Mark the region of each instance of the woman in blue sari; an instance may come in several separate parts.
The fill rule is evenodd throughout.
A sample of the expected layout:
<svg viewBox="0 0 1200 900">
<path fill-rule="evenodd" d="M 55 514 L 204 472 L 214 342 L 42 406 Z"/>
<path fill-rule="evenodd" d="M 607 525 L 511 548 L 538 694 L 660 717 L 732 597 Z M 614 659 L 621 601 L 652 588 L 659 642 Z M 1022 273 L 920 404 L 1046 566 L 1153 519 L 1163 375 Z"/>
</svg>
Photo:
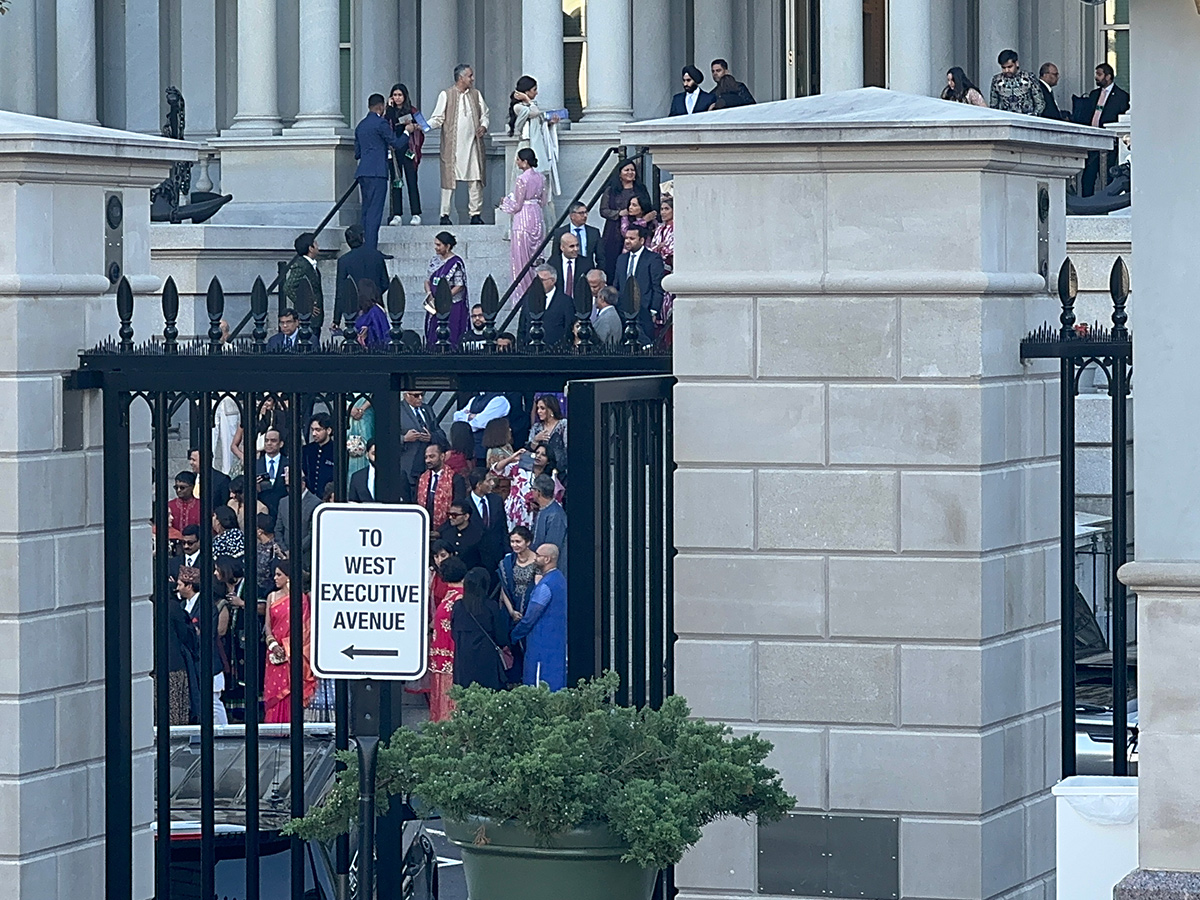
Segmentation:
<svg viewBox="0 0 1200 900">
<path fill-rule="evenodd" d="M 469 320 L 468 309 L 469 299 L 464 260 L 452 252 L 457 240 L 450 232 L 442 231 L 435 236 L 434 245 L 436 255 L 430 262 L 425 287 L 428 295 L 432 298 L 443 279 L 448 283 L 454 301 L 448 319 L 451 346 L 457 347 L 468 327 Z M 425 330 L 427 346 L 433 347 L 437 341 L 437 316 L 427 312 Z"/>
<path fill-rule="evenodd" d="M 514 623 L 519 622 L 523 616 L 530 591 L 534 586 L 537 569 L 536 555 L 532 547 L 533 537 L 532 531 L 524 525 L 518 525 L 510 531 L 510 546 L 512 551 L 501 560 L 497 570 L 500 584 L 500 600 L 502 606 Z M 522 676 L 523 648 L 514 642 L 511 648 L 515 663 L 509 671 L 510 682 L 520 684 Z"/>
<path fill-rule="evenodd" d="M 378 286 L 373 279 L 359 279 L 357 283 L 359 306 L 358 314 L 354 322 L 358 342 L 366 349 L 378 349 L 387 344 L 390 338 L 390 323 L 382 304 L 382 297 Z"/>
</svg>

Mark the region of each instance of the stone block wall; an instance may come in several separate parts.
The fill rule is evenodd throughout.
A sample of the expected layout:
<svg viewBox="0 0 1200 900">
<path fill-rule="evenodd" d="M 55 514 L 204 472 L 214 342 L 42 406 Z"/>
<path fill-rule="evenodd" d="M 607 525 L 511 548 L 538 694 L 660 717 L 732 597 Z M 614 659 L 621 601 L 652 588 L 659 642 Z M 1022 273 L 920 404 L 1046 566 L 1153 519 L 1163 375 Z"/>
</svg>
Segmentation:
<svg viewBox="0 0 1200 900">
<path fill-rule="evenodd" d="M 676 687 L 701 715 L 774 741 L 773 759 L 802 812 L 899 819 L 898 897 L 1049 900 L 1054 894 L 1054 809 L 1047 789 L 1058 779 L 1059 720 L 1057 389 L 1054 366 L 1021 364 L 1018 343 L 1027 330 L 1058 313 L 1037 270 L 1038 184 L 1049 185 L 1051 267 L 1065 256 L 1064 180 L 1081 156 L 1061 127 L 1008 144 L 1031 120 L 866 89 L 707 114 L 702 127 L 676 118 L 627 127 L 622 134 L 652 147 L 656 161 L 676 175 L 675 311 Z M 736 821 L 715 825 L 677 870 L 682 899 L 762 896 L 757 829 Z"/>
</svg>

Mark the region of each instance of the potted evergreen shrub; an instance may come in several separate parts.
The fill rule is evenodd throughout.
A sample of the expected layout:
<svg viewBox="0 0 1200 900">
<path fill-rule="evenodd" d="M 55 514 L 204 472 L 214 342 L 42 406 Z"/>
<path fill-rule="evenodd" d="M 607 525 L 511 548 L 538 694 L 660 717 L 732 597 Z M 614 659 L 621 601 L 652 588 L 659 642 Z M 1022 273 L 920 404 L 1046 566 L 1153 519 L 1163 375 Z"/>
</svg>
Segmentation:
<svg viewBox="0 0 1200 900">
<path fill-rule="evenodd" d="M 449 838 L 462 849 L 468 889 L 473 900 L 600 900 L 650 898 L 657 870 L 676 863 L 700 837 L 703 825 L 726 816 L 775 821 L 794 805 L 775 770 L 763 764 L 772 744 L 754 735 L 734 738 L 727 727 L 693 719 L 683 697 L 670 697 L 659 710 L 621 708 L 609 702 L 619 678 L 613 673 L 556 693 L 526 686 L 502 693 L 476 687 L 455 690 L 457 709 L 449 721 L 399 731 L 379 750 L 377 800 L 381 816 L 390 796 L 417 797 L 419 806 L 439 812 Z M 342 755 L 347 766 L 323 802 L 288 828 L 306 839 L 326 839 L 349 830 L 357 813 L 357 764 L 352 752 Z"/>
</svg>

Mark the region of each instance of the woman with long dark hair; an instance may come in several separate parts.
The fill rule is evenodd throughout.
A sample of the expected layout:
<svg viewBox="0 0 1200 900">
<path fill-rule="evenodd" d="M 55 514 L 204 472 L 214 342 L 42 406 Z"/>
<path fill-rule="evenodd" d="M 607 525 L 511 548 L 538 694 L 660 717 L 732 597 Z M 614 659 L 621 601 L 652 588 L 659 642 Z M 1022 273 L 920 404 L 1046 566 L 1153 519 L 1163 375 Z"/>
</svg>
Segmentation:
<svg viewBox="0 0 1200 900">
<path fill-rule="evenodd" d="M 441 231 L 434 238 L 435 256 L 430 260 L 425 288 L 430 298 L 444 279 L 450 286 L 453 302 L 448 321 L 451 345 L 457 347 L 469 325 L 468 304 L 469 298 L 465 262 L 453 251 L 457 241 L 454 235 L 447 231 Z M 436 342 L 438 318 L 435 314 L 427 312 L 425 329 L 427 346 L 433 346 Z"/>
<path fill-rule="evenodd" d="M 546 216 L 553 221 L 552 198 L 562 193 L 557 164 L 559 153 L 557 126 L 560 119 L 556 113 L 548 114 L 540 109 L 536 103 L 538 84 L 532 76 L 524 75 L 519 78 L 509 100 L 508 135 L 518 137 L 517 151 L 528 148 L 532 150 L 538 160 L 537 169 L 546 179 Z M 521 168 L 515 165 L 510 180 L 512 184 L 521 173 Z"/>
<path fill-rule="evenodd" d="M 392 86 L 384 116 L 398 136 L 401 131 L 408 135 L 408 147 L 406 152 L 392 151 L 392 186 L 391 193 L 392 218 L 389 225 L 402 225 L 402 176 L 407 181 L 411 217 L 409 225 L 421 225 L 421 204 L 417 175 L 425 133 L 417 123 L 419 111 L 406 85 L 398 83 Z"/>
<path fill-rule="evenodd" d="M 495 690 L 503 689 L 507 681 L 507 673 L 512 664 L 511 653 L 505 653 L 509 640 L 509 624 L 498 603 L 489 596 L 490 576 L 485 569 L 477 567 L 467 572 L 463 580 L 463 598 L 452 611 L 452 629 L 454 645 L 453 684 L 465 686 L 475 684 Z"/>
<path fill-rule="evenodd" d="M 947 71 L 947 85 L 941 95 L 941 99 L 955 102 L 968 104 L 986 108 L 988 104 L 981 93 L 961 67 L 955 66 Z"/>
<path fill-rule="evenodd" d="M 610 285 L 615 282 L 614 274 L 617 259 L 623 251 L 623 243 L 622 218 L 629 215 L 629 203 L 632 197 L 639 193 L 648 196 L 648 192 L 643 184 L 637 179 L 637 164 L 632 160 L 625 160 L 613 175 L 603 193 L 600 210 L 601 216 L 606 220 L 602 238 L 605 252 L 607 281 Z"/>
<path fill-rule="evenodd" d="M 377 283 L 372 279 L 365 278 L 357 280 L 358 313 L 353 326 L 357 336 L 358 343 L 366 348 L 376 349 L 387 344 L 390 338 L 390 323 L 382 304 L 382 297 Z"/>
</svg>

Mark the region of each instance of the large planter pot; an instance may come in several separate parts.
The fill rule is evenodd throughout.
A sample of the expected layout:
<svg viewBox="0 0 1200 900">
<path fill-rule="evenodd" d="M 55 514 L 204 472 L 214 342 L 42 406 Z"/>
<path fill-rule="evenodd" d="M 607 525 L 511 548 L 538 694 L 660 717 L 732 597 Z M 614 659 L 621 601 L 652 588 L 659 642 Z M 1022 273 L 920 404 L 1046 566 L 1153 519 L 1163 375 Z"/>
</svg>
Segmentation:
<svg viewBox="0 0 1200 900">
<path fill-rule="evenodd" d="M 604 826 L 581 827 L 553 839 L 548 846 L 539 844 L 535 836 L 517 823 L 474 818 L 464 822 L 444 821 L 446 835 L 462 852 L 469 897 L 473 900 L 585 900 L 651 900 L 657 871 L 620 862 L 625 846 Z"/>
</svg>

